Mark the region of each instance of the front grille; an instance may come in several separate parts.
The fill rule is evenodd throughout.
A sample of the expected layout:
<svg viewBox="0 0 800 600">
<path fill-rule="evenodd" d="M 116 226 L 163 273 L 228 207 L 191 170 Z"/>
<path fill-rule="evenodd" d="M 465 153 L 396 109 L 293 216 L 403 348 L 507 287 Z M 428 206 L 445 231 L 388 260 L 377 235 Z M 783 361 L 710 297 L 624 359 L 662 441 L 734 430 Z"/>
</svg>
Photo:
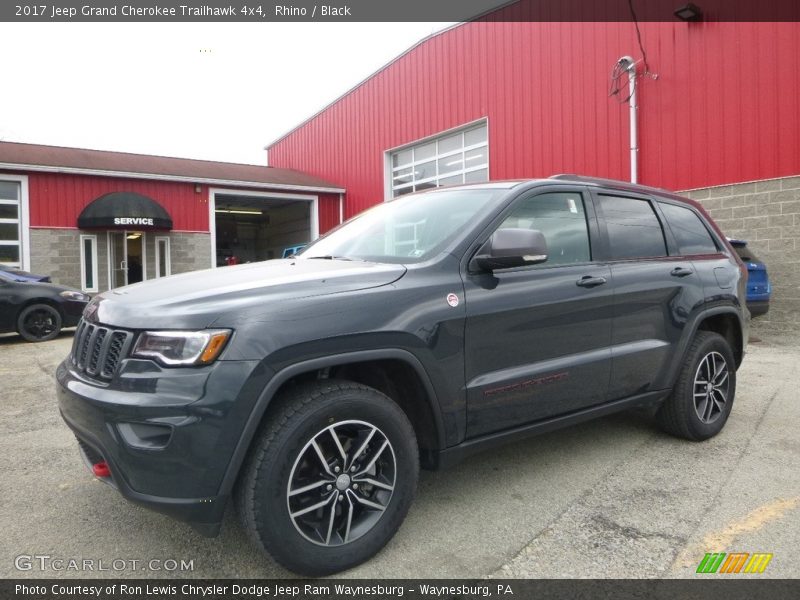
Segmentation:
<svg viewBox="0 0 800 600">
<path fill-rule="evenodd" d="M 72 363 L 77 370 L 91 377 L 106 380 L 110 380 L 114 375 L 120 362 L 126 355 L 133 337 L 133 333 L 122 330 L 117 330 L 94 324 L 81 320 L 75 333 L 72 352 Z"/>
</svg>

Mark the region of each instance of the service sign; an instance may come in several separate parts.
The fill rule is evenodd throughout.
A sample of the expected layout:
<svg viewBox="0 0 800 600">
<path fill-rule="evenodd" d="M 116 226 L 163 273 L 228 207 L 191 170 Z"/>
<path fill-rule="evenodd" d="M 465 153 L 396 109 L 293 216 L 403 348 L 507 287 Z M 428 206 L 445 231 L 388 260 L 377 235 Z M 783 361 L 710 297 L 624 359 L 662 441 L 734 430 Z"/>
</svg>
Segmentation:
<svg viewBox="0 0 800 600">
<path fill-rule="evenodd" d="M 142 226 L 154 226 L 154 218 L 136 217 L 114 217 L 114 225 L 117 226 L 135 225 Z"/>
</svg>

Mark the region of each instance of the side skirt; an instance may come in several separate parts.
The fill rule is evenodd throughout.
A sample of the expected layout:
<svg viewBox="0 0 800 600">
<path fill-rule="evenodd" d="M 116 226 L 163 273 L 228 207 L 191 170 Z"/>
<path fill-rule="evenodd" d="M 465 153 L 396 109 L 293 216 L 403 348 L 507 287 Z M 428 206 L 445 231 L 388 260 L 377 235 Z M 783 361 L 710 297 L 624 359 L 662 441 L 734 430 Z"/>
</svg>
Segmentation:
<svg viewBox="0 0 800 600">
<path fill-rule="evenodd" d="M 671 390 L 658 390 L 606 403 L 571 413 L 543 420 L 506 430 L 467 440 L 456 446 L 437 452 L 429 457 L 434 468 L 439 469 L 451 467 L 467 457 L 471 455 L 496 446 L 516 441 L 544 433 L 632 408 L 654 405 L 659 403 L 669 394 Z"/>
</svg>

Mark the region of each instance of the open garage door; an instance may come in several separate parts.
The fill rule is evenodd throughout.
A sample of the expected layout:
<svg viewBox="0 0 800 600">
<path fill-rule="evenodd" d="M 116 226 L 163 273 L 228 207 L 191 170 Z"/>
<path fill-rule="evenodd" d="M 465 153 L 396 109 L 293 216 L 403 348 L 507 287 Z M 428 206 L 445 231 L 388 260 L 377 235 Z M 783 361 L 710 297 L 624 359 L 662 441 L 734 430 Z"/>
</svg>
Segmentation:
<svg viewBox="0 0 800 600">
<path fill-rule="evenodd" d="M 214 219 L 216 266 L 222 266 L 267 260 L 286 256 L 298 248 L 307 244 L 317 236 L 316 215 L 316 200 L 279 197 L 241 195 L 236 193 L 215 192 L 214 197 Z"/>
</svg>

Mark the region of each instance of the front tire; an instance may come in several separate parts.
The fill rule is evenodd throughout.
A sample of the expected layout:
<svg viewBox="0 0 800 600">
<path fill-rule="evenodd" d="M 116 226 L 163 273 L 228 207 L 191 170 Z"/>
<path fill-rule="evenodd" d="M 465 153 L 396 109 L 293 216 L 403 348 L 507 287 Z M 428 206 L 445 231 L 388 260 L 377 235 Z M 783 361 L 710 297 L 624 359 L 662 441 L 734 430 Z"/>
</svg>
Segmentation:
<svg viewBox="0 0 800 600">
<path fill-rule="evenodd" d="M 686 355 L 685 360 L 671 394 L 659 409 L 656 415 L 657 420 L 662 429 L 673 435 L 695 441 L 701 441 L 717 435 L 723 428 L 730 414 L 734 400 L 736 388 L 736 368 L 733 353 L 727 340 L 717 333 L 706 331 L 698 331 Z"/>
<path fill-rule="evenodd" d="M 347 381 L 325 380 L 295 387 L 277 399 L 279 408 L 261 428 L 236 490 L 237 507 L 248 534 L 263 550 L 288 569 L 307 576 L 323 576 L 356 566 L 376 554 L 392 538 L 407 514 L 415 493 L 419 467 L 418 451 L 414 431 L 404 412 L 389 398 L 373 388 Z"/>
<path fill-rule="evenodd" d="M 32 342 L 39 342 L 52 340 L 60 333 L 62 325 L 62 319 L 58 310 L 52 306 L 45 304 L 34 304 L 23 309 L 19 315 L 17 321 L 17 332 L 26 340 Z"/>
</svg>

